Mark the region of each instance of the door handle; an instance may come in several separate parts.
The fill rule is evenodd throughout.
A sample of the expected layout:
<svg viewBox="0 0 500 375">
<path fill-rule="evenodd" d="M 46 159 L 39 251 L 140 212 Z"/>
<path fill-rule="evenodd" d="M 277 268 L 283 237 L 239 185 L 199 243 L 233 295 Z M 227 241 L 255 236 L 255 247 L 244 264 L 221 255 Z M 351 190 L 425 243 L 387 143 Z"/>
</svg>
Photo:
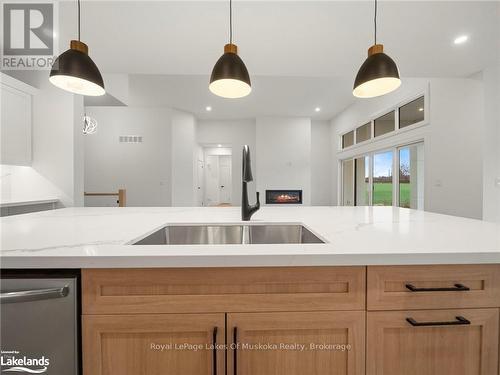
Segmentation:
<svg viewBox="0 0 500 375">
<path fill-rule="evenodd" d="M 405 287 L 412 292 L 435 292 L 456 291 L 468 291 L 471 289 L 463 284 L 457 283 L 452 287 L 445 287 L 423 288 L 418 288 L 416 287 L 412 284 L 406 284 Z"/>
<path fill-rule="evenodd" d="M 233 342 L 234 346 L 233 353 L 233 375 L 237 375 L 237 356 L 238 342 L 237 331 L 237 327 L 234 327 L 233 334 Z"/>
<path fill-rule="evenodd" d="M 216 327 L 214 327 L 213 332 L 212 342 L 213 346 L 213 375 L 217 375 L 217 348 L 216 350 L 217 342 L 217 334 L 218 328 Z"/>
<path fill-rule="evenodd" d="M 462 316 L 456 316 L 456 320 L 452 321 L 446 321 L 438 322 L 440 321 L 430 322 L 417 322 L 414 318 L 410 317 L 406 318 L 406 321 L 410 324 L 415 327 L 430 326 L 440 326 L 461 325 L 470 325 L 471 323 L 470 321 Z"/>
<path fill-rule="evenodd" d="M 32 290 L 27 290 L 11 292 L 2 292 L 0 295 L 0 303 L 17 303 L 50 299 L 61 298 L 66 297 L 69 293 L 69 287 L 67 284 L 66 286 L 59 288 L 36 289 Z"/>
</svg>

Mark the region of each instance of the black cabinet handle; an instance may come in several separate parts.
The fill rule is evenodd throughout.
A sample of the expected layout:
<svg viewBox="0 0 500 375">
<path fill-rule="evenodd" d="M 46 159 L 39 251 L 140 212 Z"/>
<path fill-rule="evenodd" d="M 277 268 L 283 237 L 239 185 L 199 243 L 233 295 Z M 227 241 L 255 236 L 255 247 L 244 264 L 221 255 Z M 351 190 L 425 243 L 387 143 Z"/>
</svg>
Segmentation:
<svg viewBox="0 0 500 375">
<path fill-rule="evenodd" d="M 234 345 L 233 354 L 233 375 L 237 375 L 237 358 L 238 342 L 237 331 L 237 327 L 234 327 L 233 332 L 233 341 Z"/>
<path fill-rule="evenodd" d="M 410 324 L 415 327 L 430 326 L 439 326 L 460 325 L 470 325 L 471 323 L 470 321 L 462 316 L 456 316 L 456 320 L 452 321 L 436 322 L 417 322 L 414 318 L 410 317 L 406 318 L 406 321 Z"/>
<path fill-rule="evenodd" d="M 213 346 L 213 375 L 217 375 L 217 351 L 216 347 L 217 343 L 217 336 L 218 328 L 216 327 L 214 327 L 213 332 L 212 342 Z"/>
<path fill-rule="evenodd" d="M 432 288 L 418 288 L 416 287 L 412 284 L 407 284 L 405 285 L 407 289 L 408 289 L 412 292 L 435 292 L 456 291 L 468 291 L 471 289 L 470 288 L 462 284 L 456 283 L 458 284 L 454 284 L 454 287 L 444 287 L 438 288 L 440 287 Z"/>
</svg>

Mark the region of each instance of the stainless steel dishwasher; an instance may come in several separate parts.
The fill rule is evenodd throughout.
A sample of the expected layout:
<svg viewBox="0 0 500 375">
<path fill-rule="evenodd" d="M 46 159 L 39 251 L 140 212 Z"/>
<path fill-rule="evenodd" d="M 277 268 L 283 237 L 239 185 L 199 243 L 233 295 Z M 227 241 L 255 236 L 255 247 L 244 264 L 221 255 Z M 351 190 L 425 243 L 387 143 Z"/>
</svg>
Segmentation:
<svg viewBox="0 0 500 375">
<path fill-rule="evenodd" d="M 53 375 L 75 375 L 80 373 L 79 348 L 80 317 L 79 304 L 79 280 L 78 271 L 62 273 L 58 272 L 16 271 L 2 270 L 1 277 L 0 314 L 1 328 L 0 339 L 1 373 L 31 373 Z"/>
</svg>

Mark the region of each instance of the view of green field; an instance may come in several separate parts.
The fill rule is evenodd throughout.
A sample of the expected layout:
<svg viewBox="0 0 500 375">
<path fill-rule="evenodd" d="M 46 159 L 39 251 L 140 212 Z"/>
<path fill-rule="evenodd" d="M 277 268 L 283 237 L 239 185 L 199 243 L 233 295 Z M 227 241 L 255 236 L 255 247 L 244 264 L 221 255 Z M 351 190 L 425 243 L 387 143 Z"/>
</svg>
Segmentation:
<svg viewBox="0 0 500 375">
<path fill-rule="evenodd" d="M 384 205 L 388 206 L 392 205 L 392 183 L 388 182 L 374 182 L 373 189 L 373 205 Z M 410 206 L 410 183 L 400 183 L 400 202 L 399 206 L 409 208 Z"/>
</svg>

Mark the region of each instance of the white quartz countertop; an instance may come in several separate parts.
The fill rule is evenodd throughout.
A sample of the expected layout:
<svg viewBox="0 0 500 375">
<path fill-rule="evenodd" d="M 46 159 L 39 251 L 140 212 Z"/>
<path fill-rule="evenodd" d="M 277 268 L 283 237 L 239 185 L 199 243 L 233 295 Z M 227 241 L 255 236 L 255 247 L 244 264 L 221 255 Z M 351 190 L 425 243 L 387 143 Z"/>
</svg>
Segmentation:
<svg viewBox="0 0 500 375">
<path fill-rule="evenodd" d="M 212 223 L 240 223 L 240 207 L 202 208 L 173 208 L 169 207 L 133 208 L 69 208 L 0 218 L 1 240 L 0 258 L 1 268 L 97 268 L 176 267 L 285 266 L 351 265 L 458 264 L 500 263 L 500 224 L 406 209 L 386 207 L 264 207 L 253 216 L 252 221 L 263 223 L 301 223 L 328 242 L 324 244 L 223 245 L 129 245 L 128 243 L 167 224 Z"/>
</svg>

